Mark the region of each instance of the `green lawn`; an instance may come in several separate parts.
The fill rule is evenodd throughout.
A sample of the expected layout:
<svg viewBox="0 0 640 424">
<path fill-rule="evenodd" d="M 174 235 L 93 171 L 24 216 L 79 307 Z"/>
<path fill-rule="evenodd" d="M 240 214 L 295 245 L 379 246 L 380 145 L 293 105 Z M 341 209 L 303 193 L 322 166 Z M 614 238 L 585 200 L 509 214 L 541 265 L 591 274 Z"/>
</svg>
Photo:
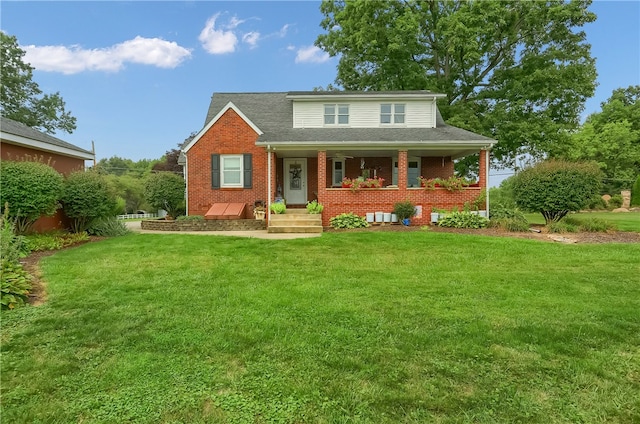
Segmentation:
<svg viewBox="0 0 640 424">
<path fill-rule="evenodd" d="M 2 313 L 1 347 L 2 423 L 424 423 L 630 423 L 640 421 L 640 244 L 565 245 L 529 240 L 423 232 L 398 233 L 328 233 L 319 238 L 291 240 L 263 240 L 194 235 L 132 235 L 89 244 L 55 254 L 41 262 L 50 297 L 45 305 Z"/>
<path fill-rule="evenodd" d="M 607 211 L 600 212 L 585 212 L 569 215 L 581 219 L 585 219 L 596 218 L 605 220 L 614 223 L 620 231 L 625 231 L 640 232 L 640 213 L 635 212 L 625 213 L 614 213 Z M 545 222 L 541 213 L 528 213 L 524 215 L 531 224 L 544 224 Z"/>
</svg>

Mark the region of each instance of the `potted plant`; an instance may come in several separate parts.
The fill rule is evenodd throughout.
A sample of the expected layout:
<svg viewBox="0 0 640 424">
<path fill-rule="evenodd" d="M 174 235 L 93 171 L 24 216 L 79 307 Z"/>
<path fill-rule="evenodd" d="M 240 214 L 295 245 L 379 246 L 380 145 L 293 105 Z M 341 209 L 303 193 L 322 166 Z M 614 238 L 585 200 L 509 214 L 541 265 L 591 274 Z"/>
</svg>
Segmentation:
<svg viewBox="0 0 640 424">
<path fill-rule="evenodd" d="M 349 178 L 345 177 L 345 179 L 344 177 L 341 184 L 342 186 L 342 188 L 352 188 L 354 184 L 353 180 Z"/>
<path fill-rule="evenodd" d="M 279 202 L 277 203 L 272 203 L 270 206 L 270 211 L 276 214 L 284 214 L 286 211 L 286 206 L 284 202 Z"/>
<path fill-rule="evenodd" d="M 359 188 L 381 188 L 383 183 L 384 183 L 384 179 L 379 177 L 375 177 L 373 178 L 367 178 L 359 182 Z"/>
<path fill-rule="evenodd" d="M 414 216 L 416 213 L 415 205 L 409 200 L 404 201 L 395 203 L 394 206 L 393 212 L 402 223 L 407 227 L 410 223 L 410 218 Z"/>
<path fill-rule="evenodd" d="M 307 203 L 306 208 L 309 214 L 318 214 L 322 213 L 323 209 L 324 208 L 322 204 L 318 203 L 316 199 L 312 201 Z"/>
<path fill-rule="evenodd" d="M 266 214 L 265 207 L 261 205 L 259 205 L 254 207 L 254 211 L 253 212 L 255 219 L 260 220 L 264 220 Z"/>
</svg>

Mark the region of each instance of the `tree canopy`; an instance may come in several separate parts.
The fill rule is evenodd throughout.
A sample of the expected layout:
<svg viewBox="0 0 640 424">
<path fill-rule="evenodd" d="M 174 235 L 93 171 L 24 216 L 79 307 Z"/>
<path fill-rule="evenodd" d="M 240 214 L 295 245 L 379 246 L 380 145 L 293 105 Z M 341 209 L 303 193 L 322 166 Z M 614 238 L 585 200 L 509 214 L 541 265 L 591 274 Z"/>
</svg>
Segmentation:
<svg viewBox="0 0 640 424">
<path fill-rule="evenodd" d="M 33 81 L 33 68 L 22 60 L 25 53 L 18 45 L 16 37 L 8 35 L 0 30 L 0 61 L 1 65 L 0 84 L 0 110 L 3 116 L 31 127 L 52 134 L 58 129 L 71 134 L 76 128 L 76 119 L 65 108 L 65 103 L 59 93 L 49 94 L 43 94 L 37 83 Z"/>
<path fill-rule="evenodd" d="M 570 142 L 564 146 L 564 151 L 556 155 L 572 160 L 591 160 L 597 162 L 605 177 L 605 190 L 613 194 L 621 189 L 630 188 L 640 173 L 640 86 L 635 85 L 614 90 L 610 98 L 601 104 L 602 112 L 591 114 L 578 131 L 571 136 Z"/>
<path fill-rule="evenodd" d="M 568 139 L 568 131 L 576 128 L 586 99 L 594 94 L 596 74 L 595 65 L 582 26 L 597 19 L 588 9 L 589 0 L 532 2 L 526 1 L 477 1 L 357 0 L 352 1 L 324 0 L 320 7 L 324 17 L 320 25 L 327 32 L 318 36 L 316 44 L 331 55 L 340 57 L 335 82 L 347 90 L 429 90 L 447 95 L 447 99 L 438 104 L 444 119 L 452 124 L 499 140 L 493 151 L 494 157 L 504 165 L 511 165 L 517 155 L 527 153 L 536 156 L 551 152 Z"/>
</svg>

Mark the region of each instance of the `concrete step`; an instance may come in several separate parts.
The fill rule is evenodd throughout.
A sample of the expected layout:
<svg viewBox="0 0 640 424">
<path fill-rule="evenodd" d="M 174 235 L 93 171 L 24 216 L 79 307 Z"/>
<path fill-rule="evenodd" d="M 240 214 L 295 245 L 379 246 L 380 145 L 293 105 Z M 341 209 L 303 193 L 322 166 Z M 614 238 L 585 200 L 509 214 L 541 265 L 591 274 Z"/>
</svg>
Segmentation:
<svg viewBox="0 0 640 424">
<path fill-rule="evenodd" d="M 322 226 L 268 226 L 268 233 L 322 233 L 323 229 Z"/>
<path fill-rule="evenodd" d="M 286 214 L 271 214 L 269 223 L 268 232 L 273 233 L 322 233 L 322 218 L 320 214 L 310 214 L 304 209 L 287 209 Z"/>
</svg>

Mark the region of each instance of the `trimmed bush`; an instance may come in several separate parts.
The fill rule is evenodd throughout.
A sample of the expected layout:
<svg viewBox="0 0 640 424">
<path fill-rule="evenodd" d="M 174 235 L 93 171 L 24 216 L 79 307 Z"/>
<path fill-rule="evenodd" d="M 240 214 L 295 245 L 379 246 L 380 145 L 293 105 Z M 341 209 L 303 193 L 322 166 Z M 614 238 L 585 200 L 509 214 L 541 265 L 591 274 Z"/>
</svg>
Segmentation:
<svg viewBox="0 0 640 424">
<path fill-rule="evenodd" d="M 449 228 L 459 228 L 478 229 L 487 227 L 489 221 L 487 218 L 468 212 L 452 212 L 438 219 L 438 226 Z"/>
<path fill-rule="evenodd" d="M 65 181 L 62 199 L 64 212 L 71 221 L 71 228 L 73 232 L 78 233 L 85 231 L 93 220 L 106 217 L 115 211 L 116 203 L 115 195 L 111 191 L 108 183 L 105 177 L 94 171 L 78 171 L 70 174 Z"/>
<path fill-rule="evenodd" d="M 547 224 L 559 221 L 571 211 L 577 211 L 586 207 L 591 199 L 599 193 L 602 183 L 602 173 L 596 163 L 584 163 L 549 160 L 526 169 L 514 176 L 513 183 L 513 190 L 517 206 L 525 210 L 542 213 Z"/>
<path fill-rule="evenodd" d="M 150 174 L 145 181 L 144 194 L 146 200 L 153 208 L 160 209 L 164 209 L 170 217 L 176 218 L 183 214 L 185 195 L 185 182 L 183 177 L 177 174 L 170 172 L 159 172 L 154 174 Z"/>
<path fill-rule="evenodd" d="M 640 207 L 640 175 L 639 175 L 636 180 L 636 181 L 632 187 L 631 191 L 631 195 L 630 204 L 633 207 Z"/>
<path fill-rule="evenodd" d="M 370 226 L 366 221 L 366 218 L 357 215 L 352 212 L 344 213 L 334 217 L 330 218 L 330 225 L 335 229 L 345 229 L 366 228 Z"/>
<path fill-rule="evenodd" d="M 63 177 L 51 167 L 40 162 L 24 161 L 19 162 L 7 161 L 0 161 L 0 205 L 9 204 L 9 217 L 15 219 L 15 231 L 19 234 L 25 234 L 40 216 L 49 216 L 54 214 L 59 207 L 59 201 L 63 188 Z"/>
</svg>

